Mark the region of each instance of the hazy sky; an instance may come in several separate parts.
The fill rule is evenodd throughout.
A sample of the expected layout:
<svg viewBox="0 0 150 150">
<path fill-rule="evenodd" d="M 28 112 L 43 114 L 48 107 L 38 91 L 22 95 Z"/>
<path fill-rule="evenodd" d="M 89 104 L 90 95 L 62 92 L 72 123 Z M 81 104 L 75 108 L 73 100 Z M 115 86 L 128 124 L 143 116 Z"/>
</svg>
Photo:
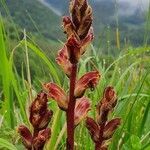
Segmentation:
<svg viewBox="0 0 150 150">
<path fill-rule="evenodd" d="M 138 6 L 144 7 L 148 7 L 149 2 L 150 0 L 117 0 L 119 2 L 125 2 L 129 3 L 129 5 L 137 7 Z M 94 0 L 97 1 L 102 1 L 100 0 Z M 108 1 L 110 0 L 105 0 Z M 115 0 L 114 0 L 114 1 L 115 1 Z"/>
<path fill-rule="evenodd" d="M 118 0 L 118 1 L 122 2 L 120 1 L 127 2 L 131 5 L 134 6 L 141 6 L 148 7 L 149 1 L 150 0 Z"/>
</svg>

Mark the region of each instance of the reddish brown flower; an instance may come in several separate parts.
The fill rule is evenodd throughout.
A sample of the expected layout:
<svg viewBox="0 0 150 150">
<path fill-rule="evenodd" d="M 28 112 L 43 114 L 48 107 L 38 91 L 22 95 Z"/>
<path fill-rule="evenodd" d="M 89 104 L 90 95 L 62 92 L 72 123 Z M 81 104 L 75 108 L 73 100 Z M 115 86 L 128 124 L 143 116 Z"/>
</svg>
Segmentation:
<svg viewBox="0 0 150 150">
<path fill-rule="evenodd" d="M 75 91 L 75 97 L 82 97 L 86 90 L 86 89 L 91 88 L 91 89 L 95 88 L 98 83 L 99 79 L 100 79 L 100 75 L 98 71 L 92 71 L 90 72 L 89 72 L 84 75 L 77 81 Z"/>
<path fill-rule="evenodd" d="M 46 129 L 40 131 L 37 136 L 33 141 L 33 144 L 34 150 L 42 150 L 44 146 L 44 145 L 46 142 L 50 137 L 51 136 L 51 132 L 50 128 L 46 128 Z"/>
<path fill-rule="evenodd" d="M 28 128 L 26 126 L 22 125 L 20 125 L 18 129 L 18 131 L 21 137 L 23 143 L 25 147 L 29 150 L 33 149 L 32 148 L 32 135 Z"/>
<path fill-rule="evenodd" d="M 104 131 L 103 137 L 106 139 L 110 139 L 113 135 L 116 130 L 121 123 L 121 119 L 120 118 L 117 118 L 113 119 L 106 124 Z"/>
<path fill-rule="evenodd" d="M 79 99 L 77 99 L 77 100 L 75 108 L 75 117 L 74 118 L 75 122 L 75 126 L 76 126 L 86 117 L 89 110 L 90 110 L 91 104 L 88 98 L 84 97 L 83 97 Z"/>
<path fill-rule="evenodd" d="M 68 77 L 70 76 L 71 71 L 71 67 L 72 65 L 69 60 L 69 55 L 68 54 L 67 47 L 65 44 L 64 47 L 59 51 L 57 56 L 56 61 L 60 66 Z"/>
<path fill-rule="evenodd" d="M 81 46 L 80 41 L 78 41 L 76 37 L 73 35 L 68 39 L 68 40 L 66 44 L 66 45 L 68 52 L 70 62 L 73 64 L 78 62 L 81 55 L 80 52 Z"/>
<path fill-rule="evenodd" d="M 94 121 L 95 120 L 89 117 L 87 117 L 86 120 L 86 127 L 88 130 L 90 134 L 92 139 L 95 143 L 99 141 L 99 136 L 100 128 L 98 124 Z"/>
<path fill-rule="evenodd" d="M 43 85 L 44 89 L 47 91 L 49 98 L 51 98 L 55 100 L 60 108 L 63 110 L 67 110 L 68 104 L 68 99 L 66 94 L 62 88 L 57 85 L 53 83 L 47 83 Z"/>
</svg>

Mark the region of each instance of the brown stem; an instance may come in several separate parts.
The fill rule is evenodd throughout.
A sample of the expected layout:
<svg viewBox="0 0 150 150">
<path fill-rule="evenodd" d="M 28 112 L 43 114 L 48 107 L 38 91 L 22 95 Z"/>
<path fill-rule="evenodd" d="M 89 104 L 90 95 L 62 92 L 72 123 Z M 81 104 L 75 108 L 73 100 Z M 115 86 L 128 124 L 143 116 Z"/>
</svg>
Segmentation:
<svg viewBox="0 0 150 150">
<path fill-rule="evenodd" d="M 75 103 L 76 103 L 74 95 L 75 86 L 76 80 L 77 68 L 77 64 L 73 64 L 72 67 L 72 69 L 70 79 L 70 86 L 69 97 L 69 101 L 67 113 L 66 116 L 67 114 L 67 146 L 66 144 L 67 150 L 73 150 L 74 148 L 74 115 Z"/>
</svg>

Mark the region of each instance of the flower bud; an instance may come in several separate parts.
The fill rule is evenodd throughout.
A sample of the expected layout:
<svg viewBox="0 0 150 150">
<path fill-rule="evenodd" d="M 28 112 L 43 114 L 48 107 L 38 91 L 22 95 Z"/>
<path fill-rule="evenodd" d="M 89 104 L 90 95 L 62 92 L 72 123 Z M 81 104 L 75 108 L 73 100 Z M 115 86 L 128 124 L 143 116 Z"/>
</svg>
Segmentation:
<svg viewBox="0 0 150 150">
<path fill-rule="evenodd" d="M 69 77 L 71 73 L 71 69 L 72 65 L 69 60 L 69 57 L 66 45 L 58 52 L 58 54 L 56 60 L 56 61 L 60 66 L 63 70 L 65 74 Z"/>
<path fill-rule="evenodd" d="M 90 110 L 91 104 L 88 98 L 84 97 L 83 97 L 79 99 L 77 99 L 75 108 L 74 112 L 75 110 L 74 122 L 75 120 L 75 126 L 76 126 L 86 117 L 89 110 Z"/>
<path fill-rule="evenodd" d="M 18 131 L 21 137 L 23 143 L 25 147 L 29 150 L 33 149 L 32 148 L 32 135 L 28 128 L 26 126 L 22 125 L 20 125 L 18 129 Z"/>
<path fill-rule="evenodd" d="M 39 132 L 36 138 L 34 138 L 33 142 L 33 146 L 35 150 L 42 150 L 44 146 L 44 145 L 48 139 L 49 139 L 51 135 L 51 131 L 50 128 L 46 128 L 46 129 L 39 131 Z"/>
<path fill-rule="evenodd" d="M 104 129 L 104 132 L 103 137 L 106 139 L 110 139 L 113 135 L 116 130 L 121 123 L 121 119 L 120 118 L 116 118 L 114 119 L 113 119 L 107 123 Z"/>
<path fill-rule="evenodd" d="M 100 75 L 98 71 L 92 71 L 90 72 L 89 72 L 84 75 L 77 81 L 74 94 L 76 98 L 77 97 L 82 97 L 84 94 L 86 90 L 86 89 L 90 88 L 91 89 L 95 88 L 98 83 L 99 79 L 100 79 Z"/>
<path fill-rule="evenodd" d="M 88 130 L 90 134 L 92 139 L 95 143 L 99 141 L 99 135 L 100 129 L 98 125 L 94 120 L 95 119 L 93 119 L 89 117 L 87 117 L 86 120 L 86 127 Z"/>
<path fill-rule="evenodd" d="M 67 110 L 68 106 L 68 99 L 66 94 L 62 88 L 57 85 L 53 83 L 47 83 L 43 85 L 44 89 L 47 91 L 49 98 L 51 98 L 55 100 L 60 108 L 63 110 Z"/>
</svg>

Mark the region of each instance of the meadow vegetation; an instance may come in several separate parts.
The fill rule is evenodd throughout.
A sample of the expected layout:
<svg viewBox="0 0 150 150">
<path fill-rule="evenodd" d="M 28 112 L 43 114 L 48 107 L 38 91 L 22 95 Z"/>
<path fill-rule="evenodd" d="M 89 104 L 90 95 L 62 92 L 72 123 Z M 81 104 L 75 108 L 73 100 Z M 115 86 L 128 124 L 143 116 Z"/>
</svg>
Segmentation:
<svg viewBox="0 0 150 150">
<path fill-rule="evenodd" d="M 39 28 L 32 21 L 32 25 L 36 31 L 30 32 L 30 28 L 25 30 L 23 26 L 19 26 L 14 22 L 20 19 L 13 20 L 7 6 L 4 1 L 0 8 L 6 6 L 5 11 L 3 10 L 0 17 L 0 149 L 5 150 L 22 150 L 23 148 L 17 129 L 20 124 L 25 124 L 30 127 L 31 126 L 28 120 L 28 108 L 35 96 L 41 89 L 41 85 L 46 82 L 53 81 L 65 89 L 68 89 L 69 85 L 67 79 L 55 61 L 56 52 L 64 43 L 57 36 L 58 40 L 53 37 L 53 34 L 57 34 L 60 30 L 59 29 L 56 33 L 54 25 L 48 26 L 49 31 L 44 31 Z M 92 100 L 92 108 L 88 115 L 94 118 L 95 116 L 95 106 L 102 96 L 104 88 L 109 85 L 113 86 L 117 92 L 118 100 L 117 105 L 109 118 L 119 117 L 122 118 L 122 123 L 113 136 L 109 148 L 111 150 L 150 150 L 150 67 L 150 45 L 149 41 L 150 37 L 150 8 L 146 15 L 145 25 L 145 29 L 142 33 L 142 43 L 136 47 L 131 44 L 120 41 L 119 34 L 110 34 L 107 28 L 107 40 L 103 43 L 97 38 L 96 40 L 98 44 L 95 45 L 91 44 L 88 48 L 88 50 L 80 60 L 79 65 L 79 72 L 78 76 L 81 77 L 86 72 L 96 69 L 100 71 L 101 77 L 100 81 L 94 92 L 88 91 L 84 94 Z M 51 139 L 44 149 L 61 150 L 65 149 L 66 134 L 65 127 L 66 122 L 65 117 L 65 113 L 58 108 L 57 104 L 53 101 L 49 99 L 48 107 L 53 110 L 54 114 L 50 125 L 52 129 Z M 93 150 L 94 146 L 86 128 L 84 126 L 85 122 L 84 121 L 76 128 L 75 137 L 75 146 L 80 150 Z M 114 40 L 111 46 L 109 35 L 111 35 Z M 59 20 L 55 20 L 53 21 L 59 24 Z M 38 8 L 40 12 L 44 8 Z M 43 21 L 48 19 L 43 17 Z M 7 14 L 3 15 L 4 11 Z M 3 16 L 7 15 L 7 18 Z"/>
</svg>

